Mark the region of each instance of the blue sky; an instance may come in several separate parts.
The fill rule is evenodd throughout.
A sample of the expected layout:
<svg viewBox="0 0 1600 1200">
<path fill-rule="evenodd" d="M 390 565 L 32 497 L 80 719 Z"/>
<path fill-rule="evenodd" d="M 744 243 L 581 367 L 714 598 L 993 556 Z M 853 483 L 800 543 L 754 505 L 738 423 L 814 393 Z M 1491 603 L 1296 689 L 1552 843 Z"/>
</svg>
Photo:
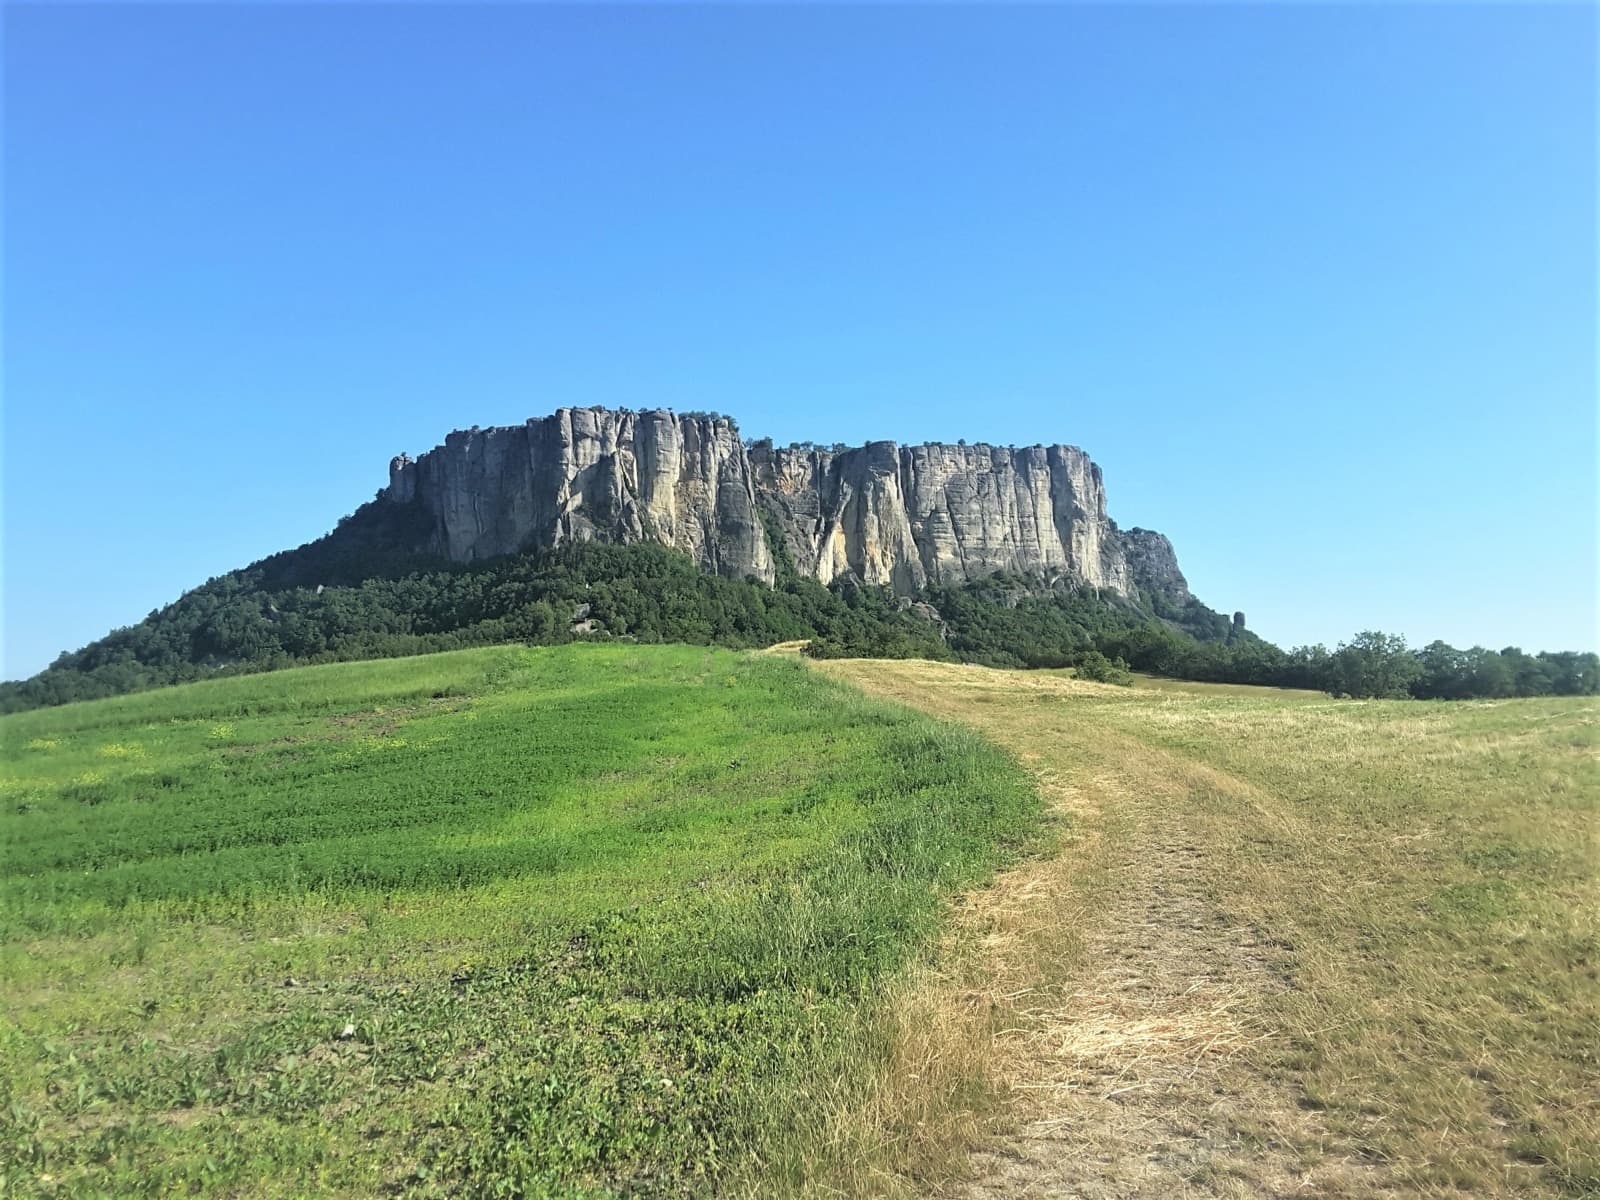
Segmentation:
<svg viewBox="0 0 1600 1200">
<path fill-rule="evenodd" d="M 4 665 L 14 678 L 233 567 L 318 536 L 384 484 L 390 455 L 429 449 L 454 427 L 516 422 L 567 404 L 714 409 L 737 414 L 747 435 L 852 442 L 875 438 L 1077 443 L 1104 466 L 1113 516 L 1169 533 L 1197 593 L 1279 643 L 1335 642 L 1365 628 L 1526 649 L 1596 646 L 1596 13 L 1590 6 L 592 7 L 316 5 L 6 7 L 4 38 Z"/>
</svg>

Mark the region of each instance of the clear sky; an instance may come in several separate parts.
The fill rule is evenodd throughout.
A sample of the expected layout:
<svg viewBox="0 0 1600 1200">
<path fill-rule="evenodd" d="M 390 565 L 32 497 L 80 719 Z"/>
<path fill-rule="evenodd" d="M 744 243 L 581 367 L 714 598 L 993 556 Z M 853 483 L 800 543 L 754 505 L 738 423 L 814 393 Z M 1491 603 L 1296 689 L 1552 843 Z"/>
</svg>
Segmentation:
<svg viewBox="0 0 1600 1200">
<path fill-rule="evenodd" d="M 747 436 L 856 442 L 869 438 L 1079 444 L 1104 467 L 1113 517 L 1169 533 L 1197 594 L 1279 643 L 1336 642 L 1366 628 L 1495 647 L 1590 648 L 1596 646 L 1596 9 L 1575 6 L 569 7 L 506 5 L 7 6 L 4 17 L 4 676 L 19 677 L 219 573 L 320 535 L 384 484 L 390 455 L 428 450 L 452 428 L 517 422 L 567 404 L 714 409 L 737 415 Z"/>
</svg>

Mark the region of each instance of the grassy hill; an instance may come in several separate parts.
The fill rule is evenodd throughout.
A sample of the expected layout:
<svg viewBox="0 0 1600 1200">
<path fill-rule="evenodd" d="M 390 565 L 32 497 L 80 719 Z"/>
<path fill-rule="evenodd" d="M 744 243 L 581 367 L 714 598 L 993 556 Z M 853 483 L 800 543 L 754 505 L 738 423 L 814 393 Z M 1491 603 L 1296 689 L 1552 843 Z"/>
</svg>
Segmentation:
<svg viewBox="0 0 1600 1200">
<path fill-rule="evenodd" d="M 764 1187 L 786 1186 L 826 1168 L 821 1128 L 887 1062 L 882 990 L 936 933 L 943 896 L 978 883 L 1037 834 L 1038 800 L 1017 765 L 973 734 L 864 697 L 789 660 L 693 647 L 494 648 L 227 679 L 5 717 L 0 844 L 0 1193 L 7 1195 L 686 1195 L 760 1176 Z"/>
<path fill-rule="evenodd" d="M 1430 704 L 1143 678 L 1116 688 L 1054 670 L 1006 671 L 923 661 L 833 661 L 697 648 L 596 645 L 492 648 L 225 679 L 0 718 L 0 1081 L 0 1195 L 650 1195 L 920 1194 L 967 1170 L 1005 1195 L 1072 1186 L 1106 1194 L 1591 1195 L 1600 1182 L 1600 1108 L 1595 1103 L 1597 701 L 1578 697 Z"/>
</svg>

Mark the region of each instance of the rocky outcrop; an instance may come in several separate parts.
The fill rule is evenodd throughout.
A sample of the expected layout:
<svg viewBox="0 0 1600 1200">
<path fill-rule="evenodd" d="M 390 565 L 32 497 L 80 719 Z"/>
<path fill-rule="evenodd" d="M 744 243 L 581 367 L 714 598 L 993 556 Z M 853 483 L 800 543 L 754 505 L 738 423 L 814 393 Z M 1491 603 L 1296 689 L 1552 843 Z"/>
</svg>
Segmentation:
<svg viewBox="0 0 1600 1200">
<path fill-rule="evenodd" d="M 1120 540 L 1132 581 L 1135 586 L 1180 608 L 1192 599 L 1186 580 L 1178 566 L 1174 549 L 1169 539 L 1158 532 L 1137 527 L 1121 532 Z"/>
<path fill-rule="evenodd" d="M 636 413 L 585 408 L 563 410 L 521 425 L 451 433 L 443 445 L 413 461 L 403 454 L 391 462 L 388 501 L 419 504 L 430 519 L 433 533 L 424 549 L 461 562 L 593 539 L 622 542 L 655 541 L 685 551 L 706 570 L 737 578 L 751 575 L 770 583 L 774 566 L 756 510 L 748 459 L 733 422 L 725 418 L 678 416 L 663 410 Z"/>
<path fill-rule="evenodd" d="M 899 445 L 890 441 L 837 450 L 743 442 L 727 418 L 564 408 L 525 425 L 452 433 L 441 446 L 417 459 L 395 458 L 385 500 L 420 506 L 432 531 L 425 549 L 462 562 L 593 538 L 625 542 L 651 540 L 683 550 L 709 571 L 772 581 L 775 569 L 761 518 L 764 512 L 799 572 L 825 583 L 849 579 L 909 595 L 929 585 L 952 584 L 1005 572 L 1045 583 L 1087 585 L 1132 598 L 1141 587 L 1184 603 L 1188 589 L 1165 537 L 1139 528 L 1122 534 L 1108 517 L 1101 471 L 1082 450 L 1071 446 Z"/>
<path fill-rule="evenodd" d="M 1078 448 L 923 445 L 906 447 L 882 441 L 844 452 L 752 445 L 750 453 L 758 501 L 778 519 L 797 569 L 825 583 L 846 575 L 907 594 L 927 585 L 957 583 L 1003 571 L 1056 582 L 1064 579 L 1129 595 L 1132 584 L 1113 524 L 1107 519 L 1101 470 Z"/>
</svg>

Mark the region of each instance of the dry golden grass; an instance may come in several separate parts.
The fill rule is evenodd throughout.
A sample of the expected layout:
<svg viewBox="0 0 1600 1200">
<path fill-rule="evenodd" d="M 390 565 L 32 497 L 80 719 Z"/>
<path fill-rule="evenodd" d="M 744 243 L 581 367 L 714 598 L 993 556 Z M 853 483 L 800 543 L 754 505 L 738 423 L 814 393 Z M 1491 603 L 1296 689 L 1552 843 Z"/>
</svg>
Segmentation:
<svg viewBox="0 0 1600 1200">
<path fill-rule="evenodd" d="M 940 963 L 908 982 L 892 1007 L 894 1060 L 870 1094 L 832 1120 L 841 1160 L 856 1165 L 818 1189 L 865 1195 L 949 1190 L 964 1195 L 1593 1195 L 1600 1186 L 1597 1074 L 1595 806 L 1600 795 L 1594 700 L 1545 700 L 1448 705 L 1354 702 L 1257 690 L 1110 687 L 1061 676 L 919 662 L 840 662 L 819 667 L 880 694 L 977 726 L 1034 768 L 1063 825 L 1059 849 L 965 900 Z"/>
</svg>

